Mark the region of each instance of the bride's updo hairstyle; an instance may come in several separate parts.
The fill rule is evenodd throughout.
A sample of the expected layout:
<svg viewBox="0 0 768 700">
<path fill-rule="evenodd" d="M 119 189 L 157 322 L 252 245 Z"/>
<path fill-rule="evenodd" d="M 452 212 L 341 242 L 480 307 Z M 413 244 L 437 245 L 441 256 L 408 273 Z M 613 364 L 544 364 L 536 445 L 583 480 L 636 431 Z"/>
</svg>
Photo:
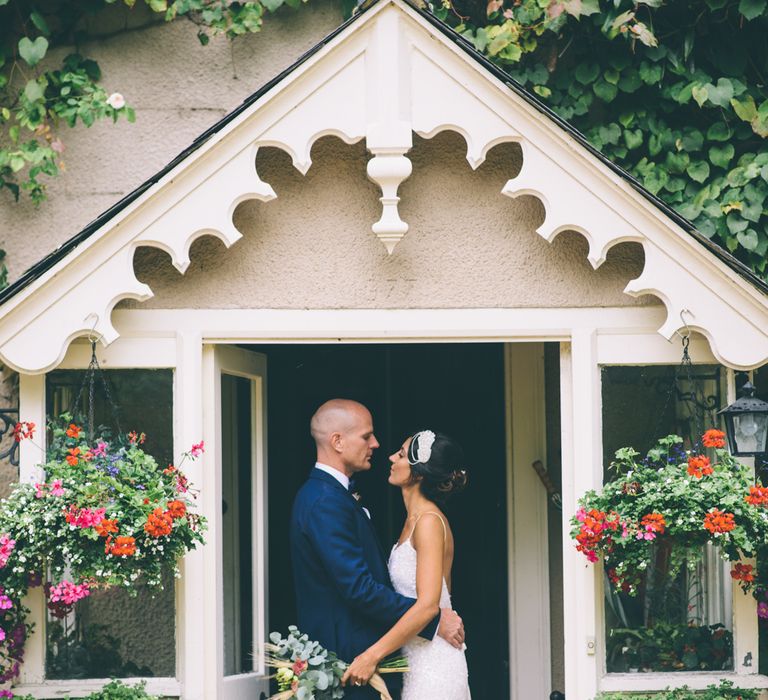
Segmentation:
<svg viewBox="0 0 768 700">
<path fill-rule="evenodd" d="M 411 466 L 411 483 L 419 483 L 422 494 L 428 499 L 438 504 L 444 504 L 451 494 L 462 490 L 467 482 L 467 475 L 464 465 L 464 452 L 458 443 L 447 435 L 424 429 L 413 436 L 408 449 L 408 460 Z"/>
</svg>

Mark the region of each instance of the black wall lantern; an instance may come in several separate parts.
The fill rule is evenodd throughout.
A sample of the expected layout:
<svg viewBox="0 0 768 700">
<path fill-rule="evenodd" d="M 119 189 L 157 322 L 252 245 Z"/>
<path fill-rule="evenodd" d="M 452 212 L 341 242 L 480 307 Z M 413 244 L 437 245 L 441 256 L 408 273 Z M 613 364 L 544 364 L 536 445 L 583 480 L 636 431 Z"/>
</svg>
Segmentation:
<svg viewBox="0 0 768 700">
<path fill-rule="evenodd" d="M 732 404 L 717 412 L 724 417 L 729 450 L 732 456 L 753 456 L 762 455 L 768 452 L 768 403 L 754 397 L 755 388 L 750 382 L 746 382 L 741 390 L 742 396 Z"/>
</svg>

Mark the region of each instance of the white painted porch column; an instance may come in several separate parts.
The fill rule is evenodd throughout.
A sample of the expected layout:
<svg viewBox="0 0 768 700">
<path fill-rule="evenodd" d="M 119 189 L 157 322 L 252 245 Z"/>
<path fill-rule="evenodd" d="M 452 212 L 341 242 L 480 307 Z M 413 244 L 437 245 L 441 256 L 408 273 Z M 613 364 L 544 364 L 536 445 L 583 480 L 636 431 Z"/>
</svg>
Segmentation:
<svg viewBox="0 0 768 700">
<path fill-rule="evenodd" d="M 600 378 L 597 356 L 597 334 L 595 329 L 575 329 L 570 344 L 561 343 L 562 494 L 563 506 L 563 567 L 565 690 L 566 697 L 590 700 L 597 694 L 599 677 L 603 669 L 604 650 L 602 629 L 603 621 L 601 568 L 588 562 L 570 543 L 570 517 L 575 513 L 577 500 L 585 491 L 602 487 L 602 440 Z"/>
<path fill-rule="evenodd" d="M 206 643 L 205 610 L 208 601 L 216 600 L 213 591 L 206 592 L 205 581 L 204 548 L 199 547 L 184 557 L 182 564 L 182 577 L 177 588 L 177 669 L 183 700 L 201 700 L 214 697 L 205 692 L 206 675 L 212 675 L 215 683 L 215 665 L 210 664 L 211 655 Z M 174 387 L 174 452 L 178 455 L 202 439 L 203 429 L 202 392 L 202 335 L 198 332 L 180 332 L 177 336 L 177 362 Z M 185 464 L 183 468 L 190 481 L 192 488 L 207 492 L 203 459 Z M 203 511 L 203 505 L 199 501 L 198 509 Z"/>
<path fill-rule="evenodd" d="M 23 440 L 20 444 L 19 483 L 35 483 L 43 480 L 44 475 L 38 465 L 44 461 L 46 445 L 46 415 L 45 374 L 19 374 L 19 420 L 33 422 L 36 427 L 34 440 Z M 35 626 L 25 645 L 25 661 L 21 668 L 20 680 L 21 684 L 40 683 L 44 680 L 45 670 L 46 637 L 45 626 L 46 609 L 42 586 L 30 590 L 24 600 L 24 605 L 31 611 L 27 621 Z"/>
</svg>

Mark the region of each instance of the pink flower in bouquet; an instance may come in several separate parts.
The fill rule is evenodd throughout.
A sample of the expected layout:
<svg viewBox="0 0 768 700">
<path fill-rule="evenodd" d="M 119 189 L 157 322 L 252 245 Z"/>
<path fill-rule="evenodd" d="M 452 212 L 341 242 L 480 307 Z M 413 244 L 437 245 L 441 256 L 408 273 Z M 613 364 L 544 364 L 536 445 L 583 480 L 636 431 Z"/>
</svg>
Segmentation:
<svg viewBox="0 0 768 700">
<path fill-rule="evenodd" d="M 304 672 L 309 664 L 305 661 L 300 659 L 296 660 L 292 667 L 293 672 L 297 676 Z"/>
<path fill-rule="evenodd" d="M 7 534 L 0 535 L 0 569 L 6 565 L 9 558 L 14 549 L 16 542 L 10 538 L 11 537 Z"/>
<path fill-rule="evenodd" d="M 202 441 L 193 445 L 190 451 L 190 455 L 194 458 L 199 457 L 204 451 L 204 441 Z"/>
</svg>

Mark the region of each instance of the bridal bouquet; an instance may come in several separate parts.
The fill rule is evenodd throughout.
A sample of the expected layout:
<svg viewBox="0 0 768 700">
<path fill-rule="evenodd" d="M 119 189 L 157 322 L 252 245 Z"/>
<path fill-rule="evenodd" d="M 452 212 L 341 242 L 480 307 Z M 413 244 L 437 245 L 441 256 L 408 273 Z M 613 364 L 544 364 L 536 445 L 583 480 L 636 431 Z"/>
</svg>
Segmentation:
<svg viewBox="0 0 768 700">
<path fill-rule="evenodd" d="M 289 626 L 289 634 L 284 639 L 279 632 L 270 633 L 270 642 L 266 646 L 266 662 L 269 667 L 277 669 L 275 676 L 278 686 L 278 693 L 272 696 L 269 700 L 286 700 L 295 697 L 299 700 L 329 700 L 344 697 L 344 689 L 341 685 L 341 680 L 349 664 L 338 659 L 334 653 L 323 648 L 318 642 L 309 640 L 308 636 L 300 632 L 296 626 Z M 377 668 L 377 673 L 369 680 L 369 685 L 379 692 L 382 700 L 392 700 L 381 673 L 395 673 L 408 671 L 407 661 L 401 657 L 388 660 Z"/>
</svg>

